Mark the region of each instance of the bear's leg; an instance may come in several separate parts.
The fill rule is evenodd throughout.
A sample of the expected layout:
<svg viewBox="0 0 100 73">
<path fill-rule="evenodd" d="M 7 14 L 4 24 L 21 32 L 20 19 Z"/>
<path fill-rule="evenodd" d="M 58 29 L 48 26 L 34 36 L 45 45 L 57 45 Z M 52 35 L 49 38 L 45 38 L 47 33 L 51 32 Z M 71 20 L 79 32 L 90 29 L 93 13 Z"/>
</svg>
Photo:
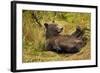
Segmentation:
<svg viewBox="0 0 100 73">
<path fill-rule="evenodd" d="M 62 49 L 60 48 L 57 40 L 55 40 L 55 44 L 53 45 L 53 49 L 55 49 L 58 53 L 62 51 Z"/>
</svg>

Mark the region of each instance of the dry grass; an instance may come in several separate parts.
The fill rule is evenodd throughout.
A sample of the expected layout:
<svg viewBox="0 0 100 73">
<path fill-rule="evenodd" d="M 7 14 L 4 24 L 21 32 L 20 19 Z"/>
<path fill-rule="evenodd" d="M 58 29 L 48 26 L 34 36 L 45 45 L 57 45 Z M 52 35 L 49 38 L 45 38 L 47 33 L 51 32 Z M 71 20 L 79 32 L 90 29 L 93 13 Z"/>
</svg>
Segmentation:
<svg viewBox="0 0 100 73">
<path fill-rule="evenodd" d="M 62 61 L 75 60 L 84 60 L 91 59 L 90 53 L 91 55 L 90 48 L 89 46 L 88 48 L 89 43 L 83 48 L 81 48 L 83 49 L 79 52 L 75 54 L 58 54 L 54 52 L 50 51 L 39 51 L 35 52 L 37 51 L 26 49 L 28 50 L 24 49 L 24 53 L 22 54 L 24 54 L 23 59 L 24 61 L 22 62 L 40 62 L 53 61 Z"/>
</svg>

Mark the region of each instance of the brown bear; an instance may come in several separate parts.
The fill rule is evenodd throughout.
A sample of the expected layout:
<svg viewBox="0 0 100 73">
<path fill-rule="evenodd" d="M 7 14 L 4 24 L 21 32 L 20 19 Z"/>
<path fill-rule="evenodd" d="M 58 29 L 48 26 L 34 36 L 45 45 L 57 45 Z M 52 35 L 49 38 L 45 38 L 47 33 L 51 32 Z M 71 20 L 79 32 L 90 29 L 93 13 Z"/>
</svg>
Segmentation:
<svg viewBox="0 0 100 73">
<path fill-rule="evenodd" d="M 83 36 L 85 32 L 84 33 L 84 29 L 83 31 L 79 26 L 77 27 L 75 32 L 74 32 L 70 35 L 63 35 L 59 34 L 63 31 L 63 28 L 58 26 L 57 24 L 51 23 L 53 24 L 45 23 L 44 25 L 46 29 L 46 49 L 49 50 L 54 51 L 58 53 L 63 53 L 61 52 L 66 53 L 76 53 L 80 51 L 80 49 L 86 45 L 86 38 L 84 37 Z"/>
</svg>

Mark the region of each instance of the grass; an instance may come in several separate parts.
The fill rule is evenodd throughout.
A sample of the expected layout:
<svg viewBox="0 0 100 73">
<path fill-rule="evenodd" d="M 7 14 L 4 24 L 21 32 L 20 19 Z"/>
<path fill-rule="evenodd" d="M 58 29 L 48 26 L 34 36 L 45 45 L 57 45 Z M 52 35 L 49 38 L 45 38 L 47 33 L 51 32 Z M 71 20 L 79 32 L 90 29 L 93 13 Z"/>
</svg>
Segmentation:
<svg viewBox="0 0 100 73">
<path fill-rule="evenodd" d="M 50 51 L 48 51 L 40 50 L 42 51 L 38 50 L 37 51 L 33 49 L 34 50 L 29 49 L 31 50 L 27 49 L 24 49 L 24 52 L 23 55 L 24 53 L 23 58 L 23 62 L 26 62 L 24 63 L 29 62 L 40 62 L 53 61 L 63 61 L 67 60 L 65 61 L 72 60 L 84 60 L 91 59 L 90 53 L 91 55 L 90 48 L 88 45 L 89 45 L 89 43 L 83 48 L 81 48 L 83 49 L 79 52 L 75 54 L 58 54 L 54 52 Z"/>
<path fill-rule="evenodd" d="M 42 24 L 42 27 L 39 27 L 35 20 L 32 17 L 32 11 L 28 10 L 27 10 L 21 15 L 23 15 L 22 18 L 23 16 L 22 21 L 23 19 L 22 23 L 23 25 L 22 29 L 23 33 L 22 39 L 23 39 L 22 45 L 23 43 L 22 47 L 23 51 L 22 58 L 23 63 L 35 62 L 39 62 L 56 61 L 60 61 L 77 60 L 84 60 L 91 59 L 91 57 L 90 36 L 87 38 L 89 39 L 86 46 L 82 48 L 83 49 L 79 52 L 75 54 L 66 54 L 68 53 L 64 54 L 59 54 L 55 52 L 50 51 L 46 51 L 44 50 L 45 48 L 45 29 L 43 25 L 43 23 L 52 19 L 54 19 L 53 16 L 54 16 L 53 12 L 36 11 L 34 12 L 38 14 L 36 14 L 39 20 Z M 67 12 L 69 13 L 57 13 L 57 15 L 55 19 L 56 23 L 63 27 L 64 27 L 64 29 L 62 33 L 60 34 L 70 34 L 75 31 L 77 25 L 80 25 L 82 27 L 89 27 L 90 29 L 90 14 L 88 13 L 73 13 Z M 63 14 L 64 18 L 60 18 L 58 17 L 62 17 L 58 14 Z M 86 33 L 89 35 L 90 35 L 90 32 Z M 48 14 L 48 18 L 47 16 L 46 14 Z"/>
</svg>

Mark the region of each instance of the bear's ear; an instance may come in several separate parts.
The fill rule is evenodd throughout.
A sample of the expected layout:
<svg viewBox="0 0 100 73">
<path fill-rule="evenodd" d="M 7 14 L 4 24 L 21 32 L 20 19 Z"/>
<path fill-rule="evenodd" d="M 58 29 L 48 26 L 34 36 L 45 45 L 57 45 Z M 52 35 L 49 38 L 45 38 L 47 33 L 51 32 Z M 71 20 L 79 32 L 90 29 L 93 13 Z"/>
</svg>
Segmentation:
<svg viewBox="0 0 100 73">
<path fill-rule="evenodd" d="M 47 29 L 48 26 L 48 23 L 44 23 L 44 25 Z"/>
</svg>

